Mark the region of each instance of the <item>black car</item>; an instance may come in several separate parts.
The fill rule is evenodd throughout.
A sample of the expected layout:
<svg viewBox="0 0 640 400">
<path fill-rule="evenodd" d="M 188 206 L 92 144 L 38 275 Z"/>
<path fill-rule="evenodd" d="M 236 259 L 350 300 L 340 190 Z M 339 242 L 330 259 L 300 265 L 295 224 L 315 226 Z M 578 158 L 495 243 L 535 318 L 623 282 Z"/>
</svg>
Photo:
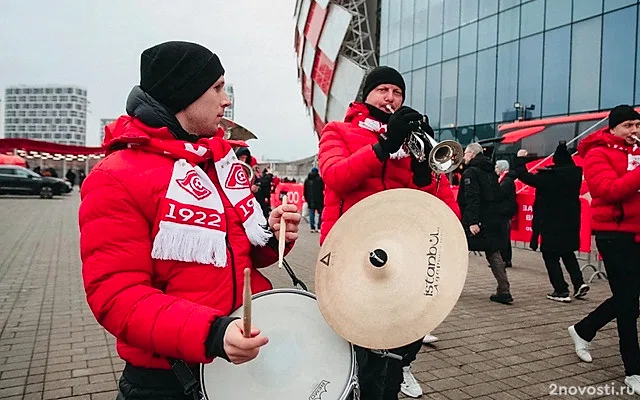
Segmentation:
<svg viewBox="0 0 640 400">
<path fill-rule="evenodd" d="M 24 167 L 11 165 L 0 165 L 0 194 L 27 195 L 38 195 L 42 198 L 51 198 L 55 195 L 58 196 L 64 193 L 68 193 L 72 190 L 70 183 L 60 178 L 48 177 L 42 176 Z"/>
</svg>

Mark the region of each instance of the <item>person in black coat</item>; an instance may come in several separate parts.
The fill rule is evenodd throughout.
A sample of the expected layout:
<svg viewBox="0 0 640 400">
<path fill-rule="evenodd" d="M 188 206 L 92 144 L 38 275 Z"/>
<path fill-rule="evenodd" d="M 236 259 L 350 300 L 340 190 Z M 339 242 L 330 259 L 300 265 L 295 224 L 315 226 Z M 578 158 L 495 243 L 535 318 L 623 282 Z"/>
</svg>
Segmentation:
<svg viewBox="0 0 640 400">
<path fill-rule="evenodd" d="M 532 236 L 530 247 L 535 251 L 541 238 L 540 249 L 546 266 L 551 284 L 554 289 L 553 293 L 547 295 L 547 299 L 563 302 L 570 302 L 571 298 L 568 285 L 564 279 L 560 263 L 561 258 L 570 276 L 574 289 L 574 298 L 583 298 L 589 290 L 589 286 L 585 284 L 575 253 L 579 249 L 580 239 L 580 190 L 582 182 L 582 168 L 576 166 L 564 142 L 560 142 L 553 155 L 553 166 L 542 168 L 535 174 L 528 172 L 522 157 L 527 157 L 527 152 L 523 149 L 518 152 L 516 175 L 524 183 L 536 189 L 535 198 L 533 207 Z"/>
<path fill-rule="evenodd" d="M 500 252 L 505 240 L 504 219 L 500 217 L 503 200 L 494 165 L 483 153 L 483 147 L 477 143 L 472 143 L 465 149 L 464 160 L 468 167 L 464 170 L 457 200 L 462 214 L 462 224 L 467 236 L 469 250 L 476 251 L 484 251 L 487 260 L 498 285 L 496 293 L 490 296 L 490 300 L 508 305 L 513 302 L 504 262 Z"/>
<path fill-rule="evenodd" d="M 503 203 L 501 207 L 500 216 L 503 220 L 504 228 L 505 231 L 503 235 L 505 240 L 503 246 L 500 251 L 506 268 L 512 267 L 512 250 L 510 234 L 511 234 L 511 224 L 513 217 L 517 214 L 516 192 L 516 188 L 514 180 L 516 176 L 515 172 L 509 170 L 509 162 L 506 160 L 497 160 L 495 170 L 499 178 L 501 195 L 503 199 Z"/>
<path fill-rule="evenodd" d="M 308 206 L 310 229 L 311 227 L 311 232 L 319 232 L 321 222 L 321 218 L 324 202 L 324 183 L 319 174 L 318 168 L 313 167 L 307 178 L 304 182 L 304 197 Z M 318 212 L 318 221 L 316 226 L 315 219 L 315 213 Z"/>
</svg>

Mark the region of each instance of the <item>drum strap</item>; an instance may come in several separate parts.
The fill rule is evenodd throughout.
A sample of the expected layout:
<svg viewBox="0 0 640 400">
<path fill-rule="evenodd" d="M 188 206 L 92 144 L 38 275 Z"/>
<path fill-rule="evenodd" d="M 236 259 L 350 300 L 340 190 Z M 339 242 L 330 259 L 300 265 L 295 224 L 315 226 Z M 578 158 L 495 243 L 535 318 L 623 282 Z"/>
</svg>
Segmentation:
<svg viewBox="0 0 640 400">
<path fill-rule="evenodd" d="M 185 395 L 189 396 L 190 394 L 195 400 L 199 400 L 203 399 L 200 388 L 200 384 L 195 377 L 193 373 L 183 360 L 176 359 L 172 358 L 168 358 L 170 364 L 173 371 L 180 382 L 183 386 Z"/>
<path fill-rule="evenodd" d="M 308 292 L 308 289 L 305 283 L 298 278 L 295 274 L 293 270 L 288 263 L 284 257 L 283 260 L 283 265 L 285 270 L 292 280 L 293 287 L 299 286 L 303 290 Z M 278 250 L 278 240 L 273 235 L 268 243 L 269 247 L 270 247 L 277 252 Z"/>
</svg>

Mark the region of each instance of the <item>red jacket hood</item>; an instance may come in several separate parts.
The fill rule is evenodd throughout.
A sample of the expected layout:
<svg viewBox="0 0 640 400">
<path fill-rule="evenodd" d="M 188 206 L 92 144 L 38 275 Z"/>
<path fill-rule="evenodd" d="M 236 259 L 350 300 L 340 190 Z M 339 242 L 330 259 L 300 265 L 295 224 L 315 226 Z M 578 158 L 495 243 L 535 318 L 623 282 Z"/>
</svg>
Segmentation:
<svg viewBox="0 0 640 400">
<path fill-rule="evenodd" d="M 577 149 L 579 155 L 583 158 L 586 156 L 587 152 L 594 148 L 603 146 L 610 147 L 616 146 L 630 147 L 625 140 L 614 135 L 610 132 L 609 128 L 604 128 L 597 131 L 583 139 L 580 142 Z"/>
</svg>

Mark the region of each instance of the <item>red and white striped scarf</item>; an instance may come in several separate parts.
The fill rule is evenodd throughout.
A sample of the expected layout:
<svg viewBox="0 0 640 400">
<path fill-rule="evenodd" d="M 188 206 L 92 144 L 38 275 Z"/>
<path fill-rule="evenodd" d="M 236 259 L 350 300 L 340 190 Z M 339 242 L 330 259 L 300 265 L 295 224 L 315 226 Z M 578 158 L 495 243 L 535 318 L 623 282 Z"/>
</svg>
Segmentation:
<svg viewBox="0 0 640 400">
<path fill-rule="evenodd" d="M 159 230 L 153 241 L 152 258 L 157 259 L 210 264 L 220 267 L 226 266 L 226 221 L 221 196 L 225 196 L 231 203 L 242 222 L 249 241 L 255 246 L 264 246 L 272 236 L 261 208 L 251 192 L 248 177 L 228 142 L 220 137 L 199 139 L 197 143 L 152 138 L 144 143 L 130 143 L 129 147 L 162 154 L 176 159 L 166 195 L 159 208 Z M 219 181 L 222 193 L 217 188 L 206 173 L 197 164 L 212 162 Z"/>
</svg>

